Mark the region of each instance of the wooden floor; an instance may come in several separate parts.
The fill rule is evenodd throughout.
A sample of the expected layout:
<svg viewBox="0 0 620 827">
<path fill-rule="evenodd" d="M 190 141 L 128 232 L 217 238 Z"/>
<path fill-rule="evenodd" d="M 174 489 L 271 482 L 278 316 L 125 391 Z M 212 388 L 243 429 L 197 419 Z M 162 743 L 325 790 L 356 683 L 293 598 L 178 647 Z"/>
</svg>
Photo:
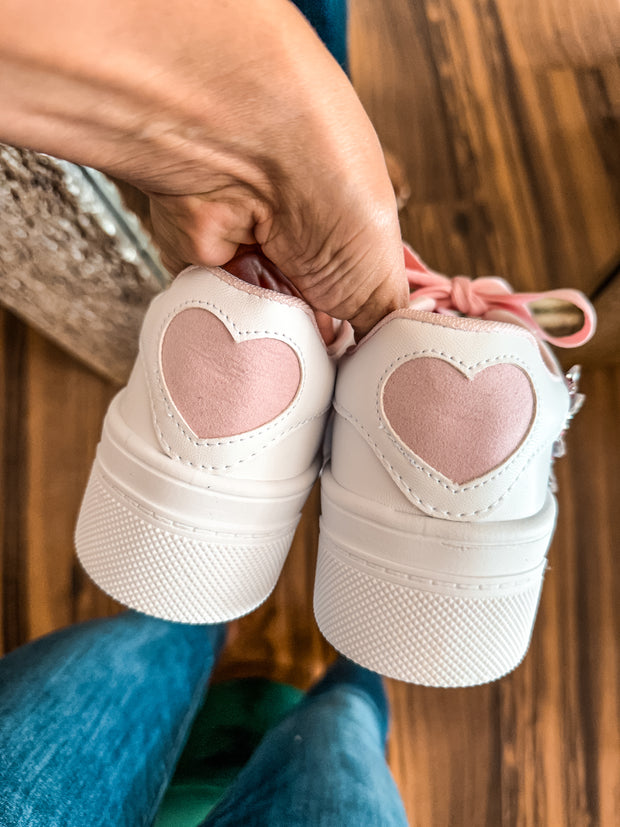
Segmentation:
<svg viewBox="0 0 620 827">
<path fill-rule="evenodd" d="M 385 145 L 403 158 L 414 194 L 403 215 L 403 232 L 431 265 L 450 273 L 503 274 L 522 290 L 572 284 L 596 296 L 610 330 L 620 327 L 610 314 L 619 283 L 608 278 L 620 258 L 620 13 L 616 4 L 595 0 L 566 3 L 554 0 L 353 0 L 351 27 L 351 65 L 354 81 Z M 613 827 L 620 817 L 619 646 L 620 564 L 620 354 L 610 338 L 604 354 L 587 358 L 582 386 L 589 399 L 569 432 L 569 455 L 558 463 L 560 518 L 530 653 L 516 673 L 490 686 L 464 690 L 433 690 L 389 681 L 393 712 L 390 762 L 414 827 Z M 73 527 L 104 412 L 114 389 L 8 314 L 0 313 L 0 498 L 0 641 L 5 650 L 71 622 L 116 611 L 117 607 L 86 580 L 73 558 Z M 314 491 L 275 595 L 261 609 L 235 624 L 218 675 L 261 673 L 306 687 L 333 655 L 313 624 L 311 604 L 318 498 Z"/>
</svg>

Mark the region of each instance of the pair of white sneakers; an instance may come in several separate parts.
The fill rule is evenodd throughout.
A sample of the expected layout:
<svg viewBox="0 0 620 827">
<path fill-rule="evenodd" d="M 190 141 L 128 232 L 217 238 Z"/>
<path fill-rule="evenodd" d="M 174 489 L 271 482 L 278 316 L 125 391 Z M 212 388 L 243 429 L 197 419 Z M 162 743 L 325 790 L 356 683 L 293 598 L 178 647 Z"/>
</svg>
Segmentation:
<svg viewBox="0 0 620 827">
<path fill-rule="evenodd" d="M 138 358 L 128 384 L 111 403 L 78 521 L 75 544 L 83 567 L 100 587 L 127 606 L 169 620 L 193 623 L 224 622 L 253 610 L 266 599 L 276 584 L 308 493 L 323 466 L 321 527 L 314 600 L 316 620 L 324 636 L 347 657 L 386 676 L 432 686 L 468 686 L 497 679 L 519 664 L 529 645 L 556 516 L 556 503 L 550 488 L 551 464 L 579 399 L 573 377 L 565 378 L 525 305 L 536 296 L 519 296 L 500 279 L 450 279 L 429 271 L 408 247 L 404 254 L 412 288 L 411 307 L 388 315 L 359 344 L 347 347 L 347 324 L 327 347 L 312 311 L 283 281 L 269 280 L 270 289 L 242 280 L 220 268 L 189 267 L 153 302 L 144 320 Z M 582 331 L 555 344 L 576 345 L 591 336 L 595 320 L 589 302 L 576 291 L 553 291 L 585 311 Z M 331 442 L 331 458 L 323 464 L 324 444 Z"/>
</svg>

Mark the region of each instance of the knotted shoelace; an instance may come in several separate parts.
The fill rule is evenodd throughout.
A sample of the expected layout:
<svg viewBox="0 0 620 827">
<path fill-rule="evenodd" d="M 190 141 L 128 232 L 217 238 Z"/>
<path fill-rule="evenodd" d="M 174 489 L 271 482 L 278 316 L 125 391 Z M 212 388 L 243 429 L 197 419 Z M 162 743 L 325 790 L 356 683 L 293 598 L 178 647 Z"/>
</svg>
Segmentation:
<svg viewBox="0 0 620 827">
<path fill-rule="evenodd" d="M 584 344 L 593 336 L 596 326 L 596 314 L 592 305 L 583 293 L 574 289 L 557 289 L 535 293 L 515 293 L 504 279 L 497 277 L 482 277 L 474 279 L 463 276 L 450 278 L 429 269 L 408 246 L 404 245 L 406 272 L 410 288 L 410 305 L 421 310 L 443 313 L 456 313 L 483 319 L 494 311 L 507 311 L 522 322 L 538 339 L 563 348 L 571 348 Z M 568 302 L 583 312 L 583 323 L 580 329 L 566 336 L 556 337 L 549 335 L 538 323 L 528 305 L 544 299 L 553 299 Z"/>
</svg>

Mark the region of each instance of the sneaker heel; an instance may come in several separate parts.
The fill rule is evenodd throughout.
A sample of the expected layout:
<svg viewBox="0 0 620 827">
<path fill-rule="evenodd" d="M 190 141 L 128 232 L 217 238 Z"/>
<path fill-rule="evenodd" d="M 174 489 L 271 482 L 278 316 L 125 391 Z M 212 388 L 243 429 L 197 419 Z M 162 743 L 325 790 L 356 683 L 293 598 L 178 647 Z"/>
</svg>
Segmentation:
<svg viewBox="0 0 620 827">
<path fill-rule="evenodd" d="M 81 564 L 100 588 L 128 607 L 168 620 L 189 623 L 212 623 L 226 621 L 252 611 L 268 597 L 277 581 L 295 531 L 297 519 L 285 526 L 271 530 L 246 526 L 210 528 L 166 516 L 161 509 L 150 508 L 147 500 L 138 493 L 125 490 L 108 475 L 100 460 L 96 460 L 85 493 L 76 529 L 76 544 Z M 218 507 L 218 493 L 201 491 L 204 501 L 211 495 L 213 506 Z"/>
<path fill-rule="evenodd" d="M 382 523 L 375 504 L 355 502 L 355 510 L 348 510 L 354 495 L 341 490 L 327 471 L 323 478 L 323 507 L 314 601 L 316 620 L 321 631 L 334 647 L 353 661 L 387 676 L 427 686 L 458 687 L 477 685 L 494 680 L 515 669 L 527 652 L 538 605 L 546 562 L 545 554 L 555 519 L 555 503 L 551 497 L 542 513 L 518 528 L 520 535 L 515 543 L 514 526 L 479 526 L 478 537 L 472 537 L 467 545 L 457 539 L 459 526 L 424 516 L 403 515 L 399 525 Z M 496 559 L 495 572 L 489 569 L 488 560 Z"/>
</svg>

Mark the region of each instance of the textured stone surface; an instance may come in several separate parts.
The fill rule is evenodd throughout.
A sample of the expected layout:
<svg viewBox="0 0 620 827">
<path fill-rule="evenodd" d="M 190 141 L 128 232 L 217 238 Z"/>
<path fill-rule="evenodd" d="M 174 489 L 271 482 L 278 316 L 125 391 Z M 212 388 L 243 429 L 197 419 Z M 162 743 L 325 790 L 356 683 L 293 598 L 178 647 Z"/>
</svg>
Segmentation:
<svg viewBox="0 0 620 827">
<path fill-rule="evenodd" d="M 118 383 L 124 383 L 134 360 L 140 323 L 149 300 L 164 286 L 166 279 L 155 252 L 136 218 L 124 208 L 114 186 L 99 173 L 28 151 L 0 144 L 0 302 L 100 373 Z"/>
</svg>

